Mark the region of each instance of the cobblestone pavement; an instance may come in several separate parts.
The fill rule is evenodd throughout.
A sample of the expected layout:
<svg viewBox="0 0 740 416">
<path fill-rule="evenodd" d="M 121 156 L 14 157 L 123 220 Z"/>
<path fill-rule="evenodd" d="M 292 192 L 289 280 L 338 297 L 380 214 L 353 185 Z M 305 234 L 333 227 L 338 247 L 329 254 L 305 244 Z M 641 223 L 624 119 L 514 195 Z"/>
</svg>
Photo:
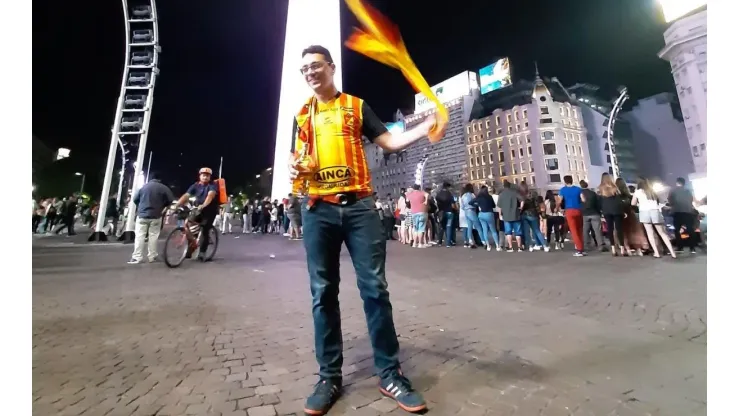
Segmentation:
<svg viewBox="0 0 740 416">
<path fill-rule="evenodd" d="M 647 258 L 625 259 L 600 254 L 578 259 L 562 252 L 513 254 L 445 248 L 413 249 L 393 244 L 389 248 L 388 277 L 405 372 L 426 395 L 432 415 L 532 415 L 555 416 L 706 415 L 706 256 L 686 257 L 676 261 Z M 34 243 L 33 259 L 33 415 L 301 415 L 303 401 L 316 380 L 309 292 L 302 245 L 277 236 L 224 237 L 216 261 L 210 264 L 189 263 L 170 271 L 163 264 L 125 265 L 132 246 Z M 404 413 L 377 391 L 364 316 L 349 257 L 342 257 L 344 277 L 341 296 L 345 342 L 345 394 L 329 415 L 395 415 Z"/>
</svg>

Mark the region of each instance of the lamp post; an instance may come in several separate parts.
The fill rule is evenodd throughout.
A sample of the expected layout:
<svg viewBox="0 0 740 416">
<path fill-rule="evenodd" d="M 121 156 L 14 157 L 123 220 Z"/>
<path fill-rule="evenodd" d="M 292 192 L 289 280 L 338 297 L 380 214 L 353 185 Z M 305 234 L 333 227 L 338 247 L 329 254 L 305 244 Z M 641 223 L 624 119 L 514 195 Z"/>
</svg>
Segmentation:
<svg viewBox="0 0 740 416">
<path fill-rule="evenodd" d="M 80 190 L 80 194 L 82 194 L 84 190 L 84 187 L 86 175 L 83 173 L 77 172 L 76 171 L 75 176 L 80 176 L 82 177 Z"/>
</svg>

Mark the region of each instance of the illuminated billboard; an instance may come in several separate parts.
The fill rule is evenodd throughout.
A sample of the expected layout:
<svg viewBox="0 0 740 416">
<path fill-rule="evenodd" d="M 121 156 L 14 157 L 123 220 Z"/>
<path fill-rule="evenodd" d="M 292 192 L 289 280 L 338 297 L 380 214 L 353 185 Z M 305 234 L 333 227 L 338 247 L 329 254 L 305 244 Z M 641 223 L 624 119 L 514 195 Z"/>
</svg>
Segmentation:
<svg viewBox="0 0 740 416">
<path fill-rule="evenodd" d="M 394 135 L 396 134 L 403 133 L 405 130 L 404 120 L 400 120 L 392 123 L 385 123 L 385 125 L 389 132 Z"/>
<path fill-rule="evenodd" d="M 70 156 L 70 149 L 64 148 L 59 148 L 56 153 L 55 158 L 56 161 L 67 158 Z"/>
<path fill-rule="evenodd" d="M 479 70 L 481 89 L 481 94 L 485 94 L 508 86 L 512 84 L 509 57 L 500 59 L 494 63 Z"/>
<path fill-rule="evenodd" d="M 477 78 L 473 72 L 466 71 L 431 87 L 431 89 L 443 104 L 460 97 L 470 95 L 472 90 L 478 90 Z M 415 108 L 414 113 L 416 114 L 435 107 L 435 104 L 430 101 L 427 97 L 420 93 L 415 95 Z"/>
<path fill-rule="evenodd" d="M 665 22 L 669 23 L 681 17 L 694 10 L 707 5 L 707 0 L 659 0 L 663 13 Z"/>
</svg>

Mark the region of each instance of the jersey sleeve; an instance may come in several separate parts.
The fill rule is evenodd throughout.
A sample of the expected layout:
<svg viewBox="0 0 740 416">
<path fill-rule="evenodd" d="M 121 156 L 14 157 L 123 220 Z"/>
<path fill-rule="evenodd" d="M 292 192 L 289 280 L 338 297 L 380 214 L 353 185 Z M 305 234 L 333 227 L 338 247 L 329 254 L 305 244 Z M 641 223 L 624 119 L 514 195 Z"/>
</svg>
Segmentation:
<svg viewBox="0 0 740 416">
<path fill-rule="evenodd" d="M 368 104 L 363 101 L 361 110 L 362 112 L 362 132 L 372 143 L 377 138 L 388 131 L 383 123 Z"/>
<path fill-rule="evenodd" d="M 191 195 L 189 196 L 194 196 L 196 192 L 195 188 L 195 184 L 193 184 L 187 189 L 186 194 Z"/>
</svg>

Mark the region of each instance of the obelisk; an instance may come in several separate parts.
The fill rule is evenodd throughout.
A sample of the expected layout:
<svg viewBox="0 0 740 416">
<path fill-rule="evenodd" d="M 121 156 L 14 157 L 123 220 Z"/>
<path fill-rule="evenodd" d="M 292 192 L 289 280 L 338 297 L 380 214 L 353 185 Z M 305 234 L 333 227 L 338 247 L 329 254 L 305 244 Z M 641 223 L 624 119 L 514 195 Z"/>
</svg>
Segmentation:
<svg viewBox="0 0 740 416">
<path fill-rule="evenodd" d="M 284 48 L 279 108 L 275 145 L 275 153 L 273 169 L 272 199 L 283 200 L 291 191 L 291 183 L 288 176 L 287 162 L 291 149 L 293 118 L 312 93 L 300 72 L 302 50 L 311 45 L 321 45 L 329 50 L 336 66 L 335 83 L 338 89 L 342 89 L 342 46 L 340 22 L 340 0 L 289 0 Z"/>
</svg>

